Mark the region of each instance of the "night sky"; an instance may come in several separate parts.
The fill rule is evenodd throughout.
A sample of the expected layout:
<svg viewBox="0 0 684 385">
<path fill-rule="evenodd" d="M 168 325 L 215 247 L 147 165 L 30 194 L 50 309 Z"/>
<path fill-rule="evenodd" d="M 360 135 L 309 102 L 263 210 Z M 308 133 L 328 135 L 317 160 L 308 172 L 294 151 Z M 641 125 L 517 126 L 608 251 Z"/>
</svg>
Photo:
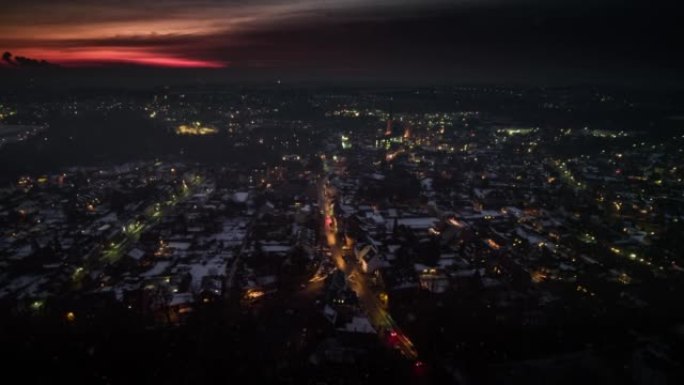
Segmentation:
<svg viewBox="0 0 684 385">
<path fill-rule="evenodd" d="M 3 5 L 0 17 L 0 50 L 11 52 L 2 61 L 5 68 L 48 66 L 42 60 L 67 68 L 100 67 L 128 68 L 135 66 L 158 67 L 209 68 L 225 71 L 247 71 L 295 77 L 322 77 L 393 79 L 523 81 L 575 80 L 579 81 L 644 82 L 679 83 L 683 66 L 681 14 L 674 1 L 632 1 L 440 0 L 212 0 L 22 0 Z"/>
</svg>

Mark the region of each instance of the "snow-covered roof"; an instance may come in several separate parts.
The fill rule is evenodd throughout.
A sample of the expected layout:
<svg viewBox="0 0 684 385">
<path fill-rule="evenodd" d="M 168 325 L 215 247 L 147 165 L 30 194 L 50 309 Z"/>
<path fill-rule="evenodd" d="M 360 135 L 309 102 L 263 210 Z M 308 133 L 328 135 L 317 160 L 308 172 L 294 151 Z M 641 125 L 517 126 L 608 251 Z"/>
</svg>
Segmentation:
<svg viewBox="0 0 684 385">
<path fill-rule="evenodd" d="M 351 321 L 340 329 L 348 332 L 363 333 L 376 333 L 375 329 L 371 325 L 367 317 L 358 316 L 354 316 Z"/>
<path fill-rule="evenodd" d="M 191 244 L 188 242 L 169 242 L 168 245 L 168 247 L 172 249 L 185 251 L 186 250 L 190 247 Z"/>
<path fill-rule="evenodd" d="M 191 304 L 195 302 L 193 296 L 189 293 L 178 293 L 174 294 L 169 304 L 169 306 L 177 306 L 183 304 Z"/>
<path fill-rule="evenodd" d="M 127 253 L 127 257 L 128 256 L 136 260 L 140 260 L 145 254 L 146 253 L 142 250 L 138 248 L 134 248 Z"/>
<path fill-rule="evenodd" d="M 285 253 L 289 252 L 291 250 L 291 246 L 287 245 L 277 244 L 268 244 L 266 245 L 262 245 L 262 248 L 263 252 L 268 253 L 275 253 L 273 254 Z"/>
<path fill-rule="evenodd" d="M 171 264 L 171 262 L 167 261 L 159 261 L 150 269 L 142 274 L 140 275 L 143 277 L 152 277 L 160 275 L 162 275 L 167 269 Z"/>
<path fill-rule="evenodd" d="M 205 263 L 195 263 L 189 266 L 189 270 L 188 271 L 192 278 L 191 286 L 193 290 L 197 290 L 201 287 L 202 279 L 206 276 L 221 275 L 225 275 L 226 268 L 227 264 L 222 258 L 214 258 Z"/>
<path fill-rule="evenodd" d="M 438 222 L 438 218 L 434 217 L 414 217 L 410 218 L 397 218 L 397 225 L 402 225 L 410 228 L 414 230 L 426 230 L 431 227 Z"/>
<path fill-rule="evenodd" d="M 233 201 L 237 203 L 244 203 L 247 201 L 249 194 L 248 192 L 235 192 L 232 197 Z"/>
</svg>

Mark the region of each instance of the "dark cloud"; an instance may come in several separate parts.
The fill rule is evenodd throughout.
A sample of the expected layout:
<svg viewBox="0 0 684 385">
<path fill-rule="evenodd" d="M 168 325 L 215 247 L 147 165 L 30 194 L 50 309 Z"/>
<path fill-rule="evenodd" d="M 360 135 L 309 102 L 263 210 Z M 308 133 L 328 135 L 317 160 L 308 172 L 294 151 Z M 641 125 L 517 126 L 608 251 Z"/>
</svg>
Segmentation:
<svg viewBox="0 0 684 385">
<path fill-rule="evenodd" d="M 24 68 L 58 68 L 59 66 L 55 64 L 49 62 L 45 60 L 41 60 L 20 56 L 13 56 L 11 52 L 5 51 L 2 56 L 2 60 L 11 66 L 15 67 Z"/>
<path fill-rule="evenodd" d="M 4 52 L 2 56 L 2 60 L 10 65 L 15 65 L 17 64 L 12 61 L 12 55 L 11 53 L 6 51 L 7 52 Z"/>
<path fill-rule="evenodd" d="M 395 15 L 391 17 L 340 21 L 322 20 L 236 33 L 216 34 L 199 38 L 190 44 L 184 39 L 159 40 L 159 45 L 172 51 L 181 48 L 187 55 L 229 61 L 238 67 L 270 67 L 297 71 L 346 69 L 382 76 L 400 77 L 407 74 L 449 77 L 465 74 L 475 74 L 517 78 L 540 76 L 550 77 L 585 74 L 592 77 L 639 77 L 675 72 L 684 65 L 684 57 L 681 49 L 683 32 L 677 13 L 657 8 L 617 8 L 545 7 L 529 6 L 501 6 L 495 9 L 477 8 Z"/>
</svg>

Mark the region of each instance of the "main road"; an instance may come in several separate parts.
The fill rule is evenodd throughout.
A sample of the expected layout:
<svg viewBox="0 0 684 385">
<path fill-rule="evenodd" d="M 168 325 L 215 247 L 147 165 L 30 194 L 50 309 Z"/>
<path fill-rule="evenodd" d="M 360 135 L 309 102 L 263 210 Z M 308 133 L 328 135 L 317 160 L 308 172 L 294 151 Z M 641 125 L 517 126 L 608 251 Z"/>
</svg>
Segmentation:
<svg viewBox="0 0 684 385">
<path fill-rule="evenodd" d="M 331 251 L 330 255 L 337 268 L 345 273 L 350 288 L 355 292 L 364 311 L 381 338 L 387 338 L 387 342 L 400 351 L 402 355 L 411 360 L 417 360 L 418 352 L 408 337 L 402 333 L 391 316 L 385 308 L 379 297 L 379 293 L 375 291 L 367 275 L 363 273 L 356 261 L 348 262 L 344 259 L 344 252 L 337 242 L 340 238 L 333 214 L 332 197 L 327 188 L 328 182 L 327 177 L 322 177 L 318 183 L 319 205 L 322 209 L 324 219 L 322 229 L 322 233 Z M 416 361 L 417 365 L 421 365 L 420 361 Z"/>
</svg>

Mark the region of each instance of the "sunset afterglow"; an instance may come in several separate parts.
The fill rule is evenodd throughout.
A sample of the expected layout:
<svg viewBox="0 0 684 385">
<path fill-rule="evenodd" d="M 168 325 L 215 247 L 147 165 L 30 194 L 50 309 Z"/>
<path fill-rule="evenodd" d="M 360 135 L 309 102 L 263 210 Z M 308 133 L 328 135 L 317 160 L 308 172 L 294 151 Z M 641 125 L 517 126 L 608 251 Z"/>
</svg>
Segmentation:
<svg viewBox="0 0 684 385">
<path fill-rule="evenodd" d="M 123 64 L 166 67 L 223 68 L 233 61 L 232 56 L 244 56 L 242 49 L 264 44 L 246 35 L 272 28 L 315 19 L 321 14 L 332 11 L 349 10 L 359 4 L 358 0 L 320 1 L 299 0 L 290 2 L 260 1 L 253 2 L 209 1 L 186 2 L 179 0 L 153 2 L 107 1 L 92 3 L 76 0 L 58 4 L 38 1 L 30 7 L 10 5 L 4 8 L 0 21 L 0 48 L 15 55 L 43 60 L 69 67 L 119 65 Z M 268 55 L 266 51 L 258 50 L 256 56 Z M 261 59 L 251 57 L 247 60 L 263 63 Z"/>
</svg>

